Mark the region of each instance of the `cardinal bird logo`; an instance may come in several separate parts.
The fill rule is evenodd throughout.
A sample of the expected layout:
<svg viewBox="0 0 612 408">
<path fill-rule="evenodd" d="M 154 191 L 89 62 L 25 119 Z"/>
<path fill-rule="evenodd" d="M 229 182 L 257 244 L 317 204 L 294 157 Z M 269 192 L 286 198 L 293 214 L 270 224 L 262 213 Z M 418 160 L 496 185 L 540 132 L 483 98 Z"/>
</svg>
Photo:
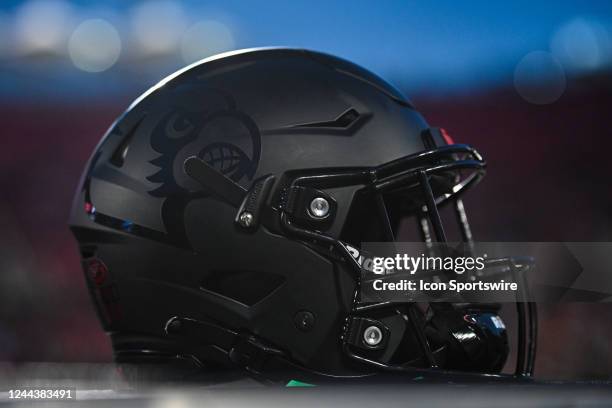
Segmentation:
<svg viewBox="0 0 612 408">
<path fill-rule="evenodd" d="M 188 157 L 196 156 L 221 173 L 235 182 L 248 188 L 256 172 L 261 152 L 261 142 L 259 129 L 251 118 L 239 109 L 231 96 L 218 90 L 206 89 L 194 94 L 180 96 L 181 104 L 176 104 L 162 114 L 158 123 L 154 126 L 151 136 L 151 147 L 160 155 L 149 162 L 160 169 L 146 179 L 159 185 L 148 193 L 153 196 L 165 198 L 162 207 L 162 216 L 168 239 L 178 246 L 190 248 L 183 219 L 184 211 L 189 202 L 198 198 L 209 197 L 207 190 L 184 174 L 183 163 Z"/>
</svg>

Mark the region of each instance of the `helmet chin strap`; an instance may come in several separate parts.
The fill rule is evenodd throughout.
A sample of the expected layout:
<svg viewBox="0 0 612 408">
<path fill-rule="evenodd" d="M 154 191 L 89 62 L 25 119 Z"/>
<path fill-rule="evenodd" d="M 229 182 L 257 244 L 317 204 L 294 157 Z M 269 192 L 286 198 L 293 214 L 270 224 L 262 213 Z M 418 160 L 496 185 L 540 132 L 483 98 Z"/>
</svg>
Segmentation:
<svg viewBox="0 0 612 408">
<path fill-rule="evenodd" d="M 246 372 L 255 379 L 263 382 L 283 385 L 296 380 L 301 382 L 318 385 L 343 383 L 354 384 L 361 379 L 370 384 L 377 379 L 386 384 L 390 382 L 403 383 L 414 381 L 448 382 L 450 377 L 454 383 L 488 382 L 516 382 L 517 378 L 509 375 L 485 374 L 444 370 L 432 368 L 417 368 L 409 366 L 390 366 L 370 361 L 347 350 L 348 355 L 353 355 L 354 359 L 370 366 L 374 365 L 381 371 L 357 375 L 333 375 L 312 370 L 292 361 L 288 355 L 281 350 L 267 343 L 253 334 L 231 330 L 214 323 L 197 320 L 185 317 L 172 317 L 166 324 L 164 330 L 169 338 L 178 338 L 196 345 L 193 352 L 198 359 L 214 361 Z M 401 376 L 386 376 L 385 372 L 406 374 Z"/>
<path fill-rule="evenodd" d="M 164 331 L 169 338 L 179 338 L 183 341 L 194 344 L 193 353 L 197 359 L 216 362 L 228 367 L 246 371 L 252 377 L 262 382 L 284 384 L 292 380 L 310 383 L 318 383 L 344 379 L 349 379 L 372 376 L 370 374 L 337 376 L 323 373 L 308 369 L 292 361 L 286 353 L 251 333 L 235 331 L 212 322 L 203 321 L 185 317 L 173 317 L 166 322 Z"/>
</svg>

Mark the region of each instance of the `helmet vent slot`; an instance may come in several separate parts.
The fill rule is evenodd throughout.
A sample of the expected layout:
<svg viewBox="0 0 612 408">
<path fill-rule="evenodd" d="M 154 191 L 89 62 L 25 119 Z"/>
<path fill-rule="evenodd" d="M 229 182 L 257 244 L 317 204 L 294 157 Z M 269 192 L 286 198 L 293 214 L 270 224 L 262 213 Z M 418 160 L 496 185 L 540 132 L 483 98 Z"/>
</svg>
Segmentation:
<svg viewBox="0 0 612 408">
<path fill-rule="evenodd" d="M 122 167 L 127 156 L 131 142 L 136 131 L 144 118 L 144 116 L 135 123 L 125 135 L 113 153 L 109 161 L 112 164 L 117 167 Z"/>
<path fill-rule="evenodd" d="M 292 127 L 297 128 L 309 127 L 312 128 L 340 128 L 344 129 L 349 127 L 358 120 L 361 116 L 358 111 L 353 108 L 350 108 L 331 121 L 327 121 L 306 123 L 295 125 Z"/>
</svg>

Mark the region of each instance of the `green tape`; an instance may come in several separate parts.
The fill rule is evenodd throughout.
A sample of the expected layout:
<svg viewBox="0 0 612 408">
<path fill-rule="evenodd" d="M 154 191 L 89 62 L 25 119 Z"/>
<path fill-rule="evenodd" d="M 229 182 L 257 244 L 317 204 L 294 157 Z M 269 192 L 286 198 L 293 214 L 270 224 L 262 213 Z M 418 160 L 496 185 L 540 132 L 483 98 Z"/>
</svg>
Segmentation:
<svg viewBox="0 0 612 408">
<path fill-rule="evenodd" d="M 316 385 L 294 380 L 290 380 L 286 385 L 286 387 L 313 387 Z"/>
</svg>

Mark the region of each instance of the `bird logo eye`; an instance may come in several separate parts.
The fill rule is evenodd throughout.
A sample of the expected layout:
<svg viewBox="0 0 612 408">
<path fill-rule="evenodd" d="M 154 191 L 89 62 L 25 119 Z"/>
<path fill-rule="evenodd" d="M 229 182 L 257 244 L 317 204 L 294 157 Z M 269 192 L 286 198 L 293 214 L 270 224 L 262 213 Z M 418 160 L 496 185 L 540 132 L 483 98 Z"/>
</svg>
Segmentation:
<svg viewBox="0 0 612 408">
<path fill-rule="evenodd" d="M 179 139 L 191 133 L 195 128 L 195 126 L 189 117 L 185 113 L 181 112 L 176 112 L 171 115 L 166 123 L 165 132 L 168 138 L 173 139 Z"/>
</svg>

